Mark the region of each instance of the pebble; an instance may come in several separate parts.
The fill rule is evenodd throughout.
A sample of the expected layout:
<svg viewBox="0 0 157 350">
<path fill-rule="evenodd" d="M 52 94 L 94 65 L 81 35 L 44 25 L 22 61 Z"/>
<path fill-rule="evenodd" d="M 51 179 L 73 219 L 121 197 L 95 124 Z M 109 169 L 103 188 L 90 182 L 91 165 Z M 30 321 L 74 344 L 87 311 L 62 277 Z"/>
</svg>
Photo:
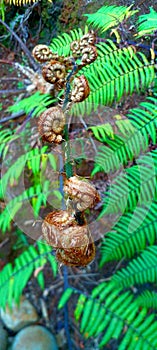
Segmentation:
<svg viewBox="0 0 157 350">
<path fill-rule="evenodd" d="M 18 305 L 13 302 L 12 305 L 12 309 L 11 309 L 7 306 L 5 310 L 1 309 L 1 318 L 6 327 L 13 331 L 18 331 L 24 327 L 36 322 L 37 322 L 38 318 L 37 312 L 36 311 L 34 307 L 25 297 L 21 297 L 20 304 L 17 306 Z"/>
<path fill-rule="evenodd" d="M 58 346 L 57 346 L 55 338 L 49 330 L 42 326 L 33 325 L 35 326 L 30 326 L 23 329 L 15 336 L 12 348 L 11 350 L 58 350 Z"/>
<path fill-rule="evenodd" d="M 0 350 L 5 350 L 7 349 L 8 337 L 7 331 L 5 330 L 2 323 L 1 322 L 0 320 Z"/>
</svg>

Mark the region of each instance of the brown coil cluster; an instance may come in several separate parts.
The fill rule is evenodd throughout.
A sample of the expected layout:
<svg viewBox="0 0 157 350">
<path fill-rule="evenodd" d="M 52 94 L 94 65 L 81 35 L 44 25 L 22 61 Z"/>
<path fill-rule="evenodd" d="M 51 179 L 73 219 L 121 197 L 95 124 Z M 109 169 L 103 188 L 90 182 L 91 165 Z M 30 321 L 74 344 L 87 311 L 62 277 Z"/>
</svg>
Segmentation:
<svg viewBox="0 0 157 350">
<path fill-rule="evenodd" d="M 65 116 L 61 108 L 57 106 L 55 106 L 50 108 L 49 108 L 40 115 L 38 122 L 38 127 L 39 133 L 42 137 L 43 141 L 45 141 L 51 143 L 53 142 L 58 144 L 62 142 L 62 133 L 64 128 L 65 122 Z"/>
<path fill-rule="evenodd" d="M 95 246 L 90 232 L 88 226 L 84 217 L 84 211 L 89 208 L 93 208 L 96 204 L 96 203 L 100 201 L 100 197 L 93 185 L 77 176 L 74 176 L 70 178 L 65 180 L 64 191 L 68 197 L 72 200 L 76 208 L 75 211 L 76 216 L 69 210 L 64 210 L 54 211 L 50 213 L 46 216 L 42 225 L 42 231 L 43 237 L 49 245 L 53 246 L 56 250 L 56 256 L 58 261 L 66 265 L 73 266 L 85 266 L 93 260 L 95 256 Z M 78 213 L 81 213 L 80 217 L 83 218 L 82 222 L 78 222 Z"/>
<path fill-rule="evenodd" d="M 64 191 L 68 196 L 76 205 L 76 209 L 81 212 L 86 210 L 88 208 L 92 208 L 100 201 L 100 197 L 94 186 L 90 184 L 87 180 L 83 180 L 79 178 L 81 177 L 75 175 L 65 180 L 64 187 Z"/>
<path fill-rule="evenodd" d="M 45 62 L 46 62 L 52 59 L 56 59 L 58 56 L 58 55 L 54 53 L 54 55 L 47 45 L 42 44 L 38 44 L 40 45 L 35 46 L 32 52 L 33 57 L 38 61 L 42 63 Z"/>
<path fill-rule="evenodd" d="M 80 76 L 75 78 L 73 82 L 73 87 L 71 93 L 70 100 L 75 103 L 77 102 L 81 102 L 89 96 L 90 92 L 90 88 L 88 82 L 88 81 L 84 75 L 82 75 Z"/>
<path fill-rule="evenodd" d="M 94 31 L 90 31 L 90 32 L 86 34 L 79 40 L 73 41 L 70 46 L 72 53 L 73 57 L 76 58 L 82 56 L 80 67 L 81 69 L 81 67 L 91 63 L 96 60 L 97 56 L 97 50 L 95 46 L 96 38 Z"/>
</svg>

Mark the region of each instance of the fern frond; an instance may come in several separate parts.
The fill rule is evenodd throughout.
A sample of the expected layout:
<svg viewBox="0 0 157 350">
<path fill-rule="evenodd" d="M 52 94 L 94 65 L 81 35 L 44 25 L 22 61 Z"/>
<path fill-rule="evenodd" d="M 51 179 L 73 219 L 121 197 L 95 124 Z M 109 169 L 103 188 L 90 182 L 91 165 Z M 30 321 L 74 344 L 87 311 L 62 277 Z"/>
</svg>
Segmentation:
<svg viewBox="0 0 157 350">
<path fill-rule="evenodd" d="M 139 92 L 149 86 L 154 79 L 155 76 L 154 71 L 154 63 L 149 62 L 146 57 L 143 53 L 135 53 L 134 49 L 130 45 L 128 48 L 124 48 L 120 51 L 117 51 L 117 54 L 113 55 L 111 53 L 105 57 L 94 64 L 89 65 L 89 69 L 82 69 L 79 74 L 84 74 L 88 80 L 90 88 L 90 93 L 89 97 L 82 102 L 75 104 L 71 110 L 73 114 L 78 115 L 90 114 L 93 109 L 96 110 L 99 105 L 111 105 L 115 101 L 119 101 L 124 95 L 131 94 L 135 91 Z"/>
<path fill-rule="evenodd" d="M 80 295 L 75 311 L 75 316 L 77 320 L 81 320 L 80 330 L 84 334 L 85 338 L 96 337 L 99 341 L 99 348 L 103 348 L 112 339 L 120 339 L 118 349 L 122 350 L 133 349 L 155 349 L 157 345 L 157 340 L 153 333 L 157 331 L 157 322 L 155 318 L 155 314 L 149 315 L 144 307 L 141 311 L 134 300 L 133 295 L 129 292 L 121 292 L 121 288 L 117 286 L 116 289 L 112 282 L 107 283 L 102 283 L 92 291 L 91 297 Z M 126 328 L 128 332 L 124 332 Z"/>
<path fill-rule="evenodd" d="M 71 52 L 70 46 L 71 42 L 76 40 L 80 40 L 81 37 L 88 32 L 88 28 L 86 25 L 84 31 L 80 28 L 76 29 L 70 31 L 70 34 L 64 33 L 61 35 L 53 39 L 49 47 L 53 52 L 57 52 L 59 56 L 70 56 Z"/>
<path fill-rule="evenodd" d="M 145 249 L 147 245 L 153 245 L 157 238 L 157 219 L 156 215 L 157 211 L 157 203 L 153 203 L 150 205 L 146 206 L 143 208 L 137 207 L 133 214 L 128 212 L 126 215 L 123 215 L 115 226 L 113 226 L 112 230 L 106 234 L 103 242 L 101 248 L 101 256 L 100 267 L 102 267 L 106 262 L 114 260 L 120 260 L 124 257 L 126 258 L 130 258 L 134 256 L 135 252 L 140 252 Z"/>
<path fill-rule="evenodd" d="M 44 267 L 44 266 L 48 261 L 51 265 L 53 274 L 56 276 L 57 270 L 57 264 L 55 258 L 52 254 L 52 247 L 49 246 L 40 242 L 37 242 L 37 249 L 32 245 L 17 258 L 15 259 L 14 266 L 10 263 L 7 264 L 0 273 L 0 303 L 1 307 L 5 308 L 6 304 L 12 305 L 12 301 L 18 302 L 23 290 L 34 271 L 40 267 Z M 42 269 L 37 275 L 37 280 L 39 284 L 42 289 L 44 288 L 44 277 Z"/>
<path fill-rule="evenodd" d="M 149 247 L 145 250 L 141 254 L 137 259 L 133 259 L 127 266 L 127 267 L 120 270 L 120 271 L 116 272 L 112 278 L 116 285 L 120 285 L 124 287 L 128 287 L 132 285 L 138 284 L 142 284 L 150 282 L 151 283 L 157 282 L 157 246 L 152 246 L 150 247 Z"/>
<path fill-rule="evenodd" d="M 44 182 L 43 186 L 39 184 L 35 186 L 32 186 L 26 190 L 25 190 L 19 195 L 10 200 L 3 211 L 2 212 L 0 218 L 0 228 L 3 232 L 7 232 L 5 231 L 10 230 L 10 224 L 13 219 L 24 203 L 25 203 L 26 206 L 26 202 L 30 203 L 30 201 L 31 201 L 33 209 L 34 209 L 34 216 L 37 217 L 39 213 L 39 211 L 42 205 L 46 205 L 46 201 L 48 196 L 50 193 L 50 183 L 48 180 Z"/>
<path fill-rule="evenodd" d="M 138 33 L 135 35 L 138 37 L 140 37 L 148 35 L 153 34 L 153 32 L 157 31 L 157 13 L 151 6 L 150 8 L 150 13 L 149 13 L 139 16 L 137 23 L 138 25 L 138 29 L 137 27 Z"/>
<path fill-rule="evenodd" d="M 19 135 L 14 135 L 13 131 L 12 130 L 8 128 L 4 129 L 0 128 L 0 157 L 2 157 L 4 159 L 6 155 L 8 149 L 8 145 L 10 141 L 17 140 L 15 139 L 19 138 Z"/>
<path fill-rule="evenodd" d="M 123 119 L 119 120 L 116 120 L 114 126 L 113 126 L 109 123 L 102 124 L 88 127 L 88 130 L 92 130 L 94 137 L 99 141 L 103 143 L 107 143 L 108 139 L 108 138 L 113 139 L 115 139 L 116 135 L 115 133 L 115 129 L 121 133 L 122 135 L 126 135 L 126 133 L 131 134 L 129 133 L 134 132 L 134 128 L 131 123 L 128 119 Z M 116 116 L 112 117 L 115 118 Z"/>
<path fill-rule="evenodd" d="M 29 151 L 25 154 L 23 154 L 11 165 L 10 166 L 7 171 L 2 177 L 0 181 L 0 197 L 1 199 L 5 196 L 7 187 L 8 185 L 12 185 L 15 181 L 19 180 L 19 179 L 24 169 L 26 165 L 30 171 L 31 170 L 33 174 L 36 174 L 40 172 L 41 163 L 42 161 L 42 157 L 44 156 L 49 160 L 52 167 L 52 169 L 56 170 L 56 162 L 55 157 L 51 154 L 46 154 L 47 146 L 45 146 L 40 149 L 38 148 L 33 148 L 35 149 Z"/>
<path fill-rule="evenodd" d="M 105 194 L 104 203 L 104 207 L 100 215 L 100 217 L 107 214 L 120 212 L 123 213 L 128 211 L 132 211 L 137 205 L 143 205 L 152 202 L 156 197 L 156 184 L 157 162 L 157 149 L 140 158 L 136 161 L 138 165 L 132 167 L 127 169 L 121 174 L 116 177 L 114 181 L 111 185 L 109 190 Z"/>
<path fill-rule="evenodd" d="M 112 5 L 114 6 L 104 6 L 100 8 L 97 12 L 90 14 L 86 14 L 84 15 L 88 17 L 87 22 L 87 23 L 91 25 L 95 28 L 100 29 L 101 33 L 106 31 L 110 28 L 117 27 L 123 20 L 128 18 L 132 16 L 139 11 L 137 10 L 131 10 L 132 5 L 128 7 L 124 6 L 118 6 Z"/>
<path fill-rule="evenodd" d="M 157 293 L 153 291 L 152 291 L 147 290 L 142 293 L 142 294 L 138 296 L 136 300 L 138 306 L 139 305 L 140 307 L 144 307 L 150 309 L 150 308 L 157 309 Z"/>
<path fill-rule="evenodd" d="M 98 153 L 95 158 L 95 162 L 96 164 L 93 170 L 92 175 L 101 170 L 105 171 L 107 173 L 111 171 L 118 170 L 122 165 L 126 165 L 128 162 L 128 160 L 132 160 L 139 155 L 141 151 L 145 151 L 147 149 L 151 138 L 152 144 L 156 144 L 157 140 L 157 98 L 147 98 L 147 101 L 139 104 L 140 108 L 131 109 L 130 113 L 127 114 L 129 124 L 127 128 L 121 128 L 121 134 L 115 134 L 114 138 L 106 136 L 104 142 L 108 145 L 105 145 L 98 147 Z"/>
<path fill-rule="evenodd" d="M 26 98 L 24 98 L 20 101 L 11 106 L 8 107 L 8 111 L 15 113 L 20 112 L 18 111 L 23 111 L 27 114 L 31 112 L 32 110 L 32 116 L 37 116 L 39 115 L 46 110 L 47 105 L 48 106 L 52 103 L 56 102 L 56 99 L 52 98 L 53 97 L 49 94 L 42 94 L 39 92 L 37 92 Z"/>
</svg>

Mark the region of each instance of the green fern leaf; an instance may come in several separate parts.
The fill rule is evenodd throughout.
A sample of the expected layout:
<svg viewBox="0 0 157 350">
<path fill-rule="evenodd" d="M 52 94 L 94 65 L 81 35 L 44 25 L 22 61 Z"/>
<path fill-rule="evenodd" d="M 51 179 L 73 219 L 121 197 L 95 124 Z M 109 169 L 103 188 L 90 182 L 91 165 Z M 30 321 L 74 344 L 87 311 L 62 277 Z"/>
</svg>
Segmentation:
<svg viewBox="0 0 157 350">
<path fill-rule="evenodd" d="M 122 6 L 118 6 L 112 5 L 114 6 L 104 6 L 99 9 L 96 13 L 90 14 L 86 14 L 84 15 L 88 17 L 87 22 L 87 23 L 93 26 L 94 28 L 99 29 L 103 32 L 107 31 L 110 28 L 117 27 L 123 20 L 128 18 L 138 12 L 138 10 L 130 10 L 132 6 L 132 5 L 128 7 Z"/>
<path fill-rule="evenodd" d="M 131 46 L 118 51 L 113 50 L 114 55 L 107 53 L 105 56 L 106 49 L 106 45 L 105 45 L 104 56 L 100 61 L 99 57 L 93 64 L 89 65 L 87 69 L 83 68 L 80 72 L 80 74 L 84 74 L 88 80 L 90 88 L 90 93 L 89 97 L 82 102 L 74 105 L 71 110 L 74 115 L 82 115 L 86 113 L 90 114 L 94 107 L 95 111 L 99 105 L 111 105 L 115 101 L 119 101 L 124 95 L 131 94 L 135 91 L 139 91 L 143 90 L 150 85 L 153 80 L 155 76 L 154 71 L 154 64 L 149 62 L 143 53 L 136 54 Z M 110 40 L 108 43 L 110 52 Z M 103 49 L 104 45 L 102 44 L 101 50 Z"/>
<path fill-rule="evenodd" d="M 148 247 L 137 259 L 133 259 L 127 266 L 127 267 L 117 272 L 112 278 L 112 279 L 115 283 L 124 287 L 127 287 L 136 284 L 142 284 L 150 282 L 152 283 L 157 282 L 157 263 L 156 265 L 157 257 L 157 246 L 151 246 L 153 247 Z"/>
<path fill-rule="evenodd" d="M 39 115 L 46 110 L 46 107 L 55 102 L 56 102 L 56 99 L 52 98 L 53 97 L 49 94 L 42 94 L 39 92 L 37 92 L 28 97 L 23 99 L 17 103 L 13 105 L 8 107 L 8 111 L 15 113 L 19 112 L 20 111 L 24 111 L 26 115 L 27 114 L 29 114 L 32 110 L 32 116 L 37 116 Z"/>
<path fill-rule="evenodd" d="M 138 29 L 138 34 L 135 35 L 138 37 L 140 37 L 152 34 L 157 30 L 157 13 L 151 6 L 150 9 L 150 13 L 148 14 L 146 14 L 139 16 L 137 23 L 138 25 L 137 31 Z"/>
<path fill-rule="evenodd" d="M 81 28 L 75 29 L 70 31 L 70 34 L 64 33 L 56 38 L 53 39 L 51 45 L 50 43 L 50 48 L 53 52 L 57 52 L 59 56 L 70 56 L 71 52 L 70 46 L 71 42 L 76 40 L 80 40 L 81 37 L 88 32 L 88 27 L 86 26 L 84 31 L 83 32 Z"/>
<path fill-rule="evenodd" d="M 17 258 L 15 259 L 14 268 L 11 264 L 7 264 L 0 273 L 0 303 L 1 307 L 5 308 L 7 302 L 11 307 L 13 299 L 17 302 L 19 301 L 21 294 L 32 274 L 37 268 L 43 267 L 48 260 L 49 255 L 50 255 L 52 250 L 50 246 L 42 244 L 42 251 L 41 248 L 41 242 L 37 242 L 37 248 L 31 246 Z M 37 274 L 37 279 L 42 288 L 44 285 L 43 275 Z M 53 270 L 56 270 L 56 262 L 54 258 L 53 264 L 55 265 Z"/>
<path fill-rule="evenodd" d="M 74 291 L 73 289 L 69 287 L 70 288 L 67 288 L 64 292 L 61 297 L 58 305 L 58 309 L 59 309 L 63 308 L 70 298 L 72 294 Z"/>
<path fill-rule="evenodd" d="M 152 308 L 150 309 L 154 308 L 152 309 L 157 309 L 157 293 L 153 291 L 151 291 L 147 290 L 142 293 L 142 294 L 138 296 L 136 300 L 138 306 L 139 305 L 141 307 L 145 307 L 149 309 Z"/>
<path fill-rule="evenodd" d="M 81 311 L 79 318 L 81 317 L 81 323 L 80 328 L 86 338 L 92 337 L 96 337 L 99 343 L 99 347 L 102 348 L 112 339 L 120 339 L 120 341 L 118 349 L 124 350 L 131 349 L 142 349 L 155 349 L 157 345 L 157 340 L 154 336 L 154 333 L 157 328 L 157 322 L 154 314 L 148 315 L 146 307 L 140 310 L 133 296 L 130 292 L 123 292 L 121 287 L 117 286 L 112 282 L 107 283 L 102 283 L 92 291 L 92 296 L 80 296 L 77 303 L 81 303 Z M 80 306 L 76 305 L 76 310 L 78 310 Z M 152 332 L 148 332 L 148 325 Z M 77 317 L 77 313 L 75 310 L 75 314 Z M 128 331 L 125 332 L 125 327 Z"/>
<path fill-rule="evenodd" d="M 112 229 L 111 231 L 107 233 L 101 247 L 101 257 L 100 266 L 102 267 L 106 262 L 114 260 L 120 260 L 124 257 L 126 258 L 130 258 L 134 256 L 135 252 L 140 252 L 146 248 L 148 244 L 153 245 L 157 238 L 157 220 L 156 216 L 157 208 L 157 203 L 152 203 L 152 205 L 145 206 L 144 208 L 137 207 L 133 214 L 132 213 L 128 213 L 122 216 L 116 225 Z"/>
<path fill-rule="evenodd" d="M 105 192 L 104 205 L 103 209 L 99 217 L 112 213 L 122 213 L 126 212 L 131 211 L 138 205 L 150 203 L 156 198 L 156 183 L 157 161 L 157 151 L 155 150 L 140 158 L 136 161 L 137 165 L 127 169 L 115 178 L 114 182 L 110 185 L 110 189 Z"/>
<path fill-rule="evenodd" d="M 137 108 L 133 109 L 127 114 L 128 120 L 128 126 L 123 130 L 118 127 L 122 134 L 123 135 L 115 134 L 113 138 L 106 137 L 104 141 L 108 146 L 100 146 L 98 149 L 98 153 L 95 158 L 95 166 L 92 175 L 101 170 L 105 171 L 107 173 L 112 170 L 113 171 L 119 169 L 122 164 L 125 165 L 128 163 L 128 160 L 132 160 L 139 155 L 140 151 L 145 151 L 148 147 L 151 138 L 154 145 L 157 141 L 157 98 L 147 98 L 147 101 L 139 104 L 141 108 Z M 98 133 L 99 125 L 96 129 Z M 123 126 L 125 125 L 123 122 Z"/>
</svg>

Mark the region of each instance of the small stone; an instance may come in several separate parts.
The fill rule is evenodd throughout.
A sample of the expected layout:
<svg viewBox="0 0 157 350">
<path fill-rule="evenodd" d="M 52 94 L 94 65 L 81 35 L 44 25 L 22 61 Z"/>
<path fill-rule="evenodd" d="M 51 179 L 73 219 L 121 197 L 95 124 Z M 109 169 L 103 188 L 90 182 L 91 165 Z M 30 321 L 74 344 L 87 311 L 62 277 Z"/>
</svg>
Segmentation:
<svg viewBox="0 0 157 350">
<path fill-rule="evenodd" d="M 5 350 L 7 349 L 8 337 L 7 331 L 5 330 L 2 323 L 1 322 L 0 320 L 0 350 Z"/>
<path fill-rule="evenodd" d="M 11 309 L 7 306 L 5 310 L 1 309 L 1 318 L 6 327 L 13 331 L 17 331 L 24 327 L 36 322 L 37 322 L 38 318 L 38 316 L 36 311 L 34 307 L 28 300 L 23 297 L 21 297 L 20 304 L 18 305 L 13 302 L 12 305 L 12 309 Z"/>
<path fill-rule="evenodd" d="M 16 336 L 13 343 L 12 350 L 58 350 L 58 346 L 57 346 L 55 338 L 49 330 L 41 326 L 29 326 L 20 331 Z"/>
</svg>

